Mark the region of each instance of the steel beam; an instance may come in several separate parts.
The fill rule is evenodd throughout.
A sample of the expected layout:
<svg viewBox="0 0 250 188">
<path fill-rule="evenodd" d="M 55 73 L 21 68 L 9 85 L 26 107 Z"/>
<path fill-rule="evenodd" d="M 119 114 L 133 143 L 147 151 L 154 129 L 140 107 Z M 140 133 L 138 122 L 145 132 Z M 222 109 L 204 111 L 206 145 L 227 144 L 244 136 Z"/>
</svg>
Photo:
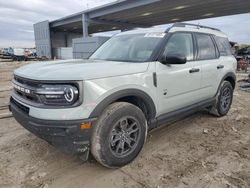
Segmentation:
<svg viewBox="0 0 250 188">
<path fill-rule="evenodd" d="M 77 16 L 65 19 L 66 20 L 61 20 L 53 22 L 50 23 L 50 27 L 56 27 L 65 25 L 77 22 L 80 22 L 82 20 L 81 16 L 77 15 Z"/>
<path fill-rule="evenodd" d="M 89 23 L 89 19 L 87 14 L 82 14 L 82 24 L 83 34 L 83 38 L 87 38 L 89 35 L 88 31 Z"/>
<path fill-rule="evenodd" d="M 102 24 L 107 25 L 118 26 L 130 28 L 135 28 L 139 27 L 140 28 L 146 28 L 152 26 L 150 25 L 145 25 L 127 22 L 115 21 L 104 20 L 98 19 L 89 19 L 90 24 L 91 23 Z"/>
</svg>

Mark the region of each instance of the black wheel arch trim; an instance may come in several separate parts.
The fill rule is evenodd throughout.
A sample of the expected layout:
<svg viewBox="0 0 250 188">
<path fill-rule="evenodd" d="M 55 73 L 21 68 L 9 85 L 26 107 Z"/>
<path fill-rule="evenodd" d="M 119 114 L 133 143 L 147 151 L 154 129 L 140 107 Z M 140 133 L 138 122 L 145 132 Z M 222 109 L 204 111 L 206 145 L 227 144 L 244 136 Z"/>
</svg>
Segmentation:
<svg viewBox="0 0 250 188">
<path fill-rule="evenodd" d="M 147 118 L 151 119 L 155 118 L 156 114 L 156 108 L 154 102 L 150 96 L 145 92 L 141 90 L 137 89 L 126 89 L 122 90 L 115 92 L 104 99 L 99 103 L 91 113 L 89 117 L 90 118 L 95 118 L 101 115 L 101 114 L 105 109 L 109 105 L 117 101 L 122 98 L 127 97 L 137 97 L 141 99 L 142 99 L 146 106 L 149 113 L 149 117 Z"/>
<path fill-rule="evenodd" d="M 219 93 L 221 85 L 222 85 L 223 81 L 224 81 L 228 78 L 232 78 L 234 81 L 235 85 L 236 83 L 236 77 L 235 73 L 231 72 L 228 72 L 222 79 L 217 90 L 216 97 L 218 93 Z M 234 84 L 233 88 L 234 90 L 235 86 Z"/>
</svg>

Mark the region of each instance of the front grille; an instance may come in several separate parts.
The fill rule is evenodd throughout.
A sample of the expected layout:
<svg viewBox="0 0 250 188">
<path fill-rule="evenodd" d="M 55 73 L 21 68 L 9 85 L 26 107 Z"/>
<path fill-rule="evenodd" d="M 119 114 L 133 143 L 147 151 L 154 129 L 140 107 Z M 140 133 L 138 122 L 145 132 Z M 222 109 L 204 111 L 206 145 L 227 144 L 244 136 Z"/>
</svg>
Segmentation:
<svg viewBox="0 0 250 188">
<path fill-rule="evenodd" d="M 67 81 L 67 84 L 63 81 L 45 81 L 33 80 L 25 78 L 20 77 L 16 75 L 14 75 L 14 79 L 12 81 L 14 90 L 13 94 L 14 98 L 16 98 L 23 103 L 42 108 L 47 108 L 47 106 L 49 106 L 53 108 L 63 108 L 66 106 L 74 107 L 79 105 L 79 104 L 83 101 L 79 100 L 79 90 L 81 90 L 80 85 L 80 81 Z M 75 89 L 76 93 L 75 94 L 78 98 L 75 97 L 75 99 L 69 102 L 66 98 L 66 93 L 65 93 L 70 86 L 71 90 Z"/>
<path fill-rule="evenodd" d="M 21 104 L 15 100 L 11 97 L 10 102 L 11 103 L 15 105 L 17 107 L 22 111 L 27 114 L 29 114 L 29 108 Z"/>
<path fill-rule="evenodd" d="M 22 78 L 15 75 L 14 76 L 14 80 L 19 83 L 23 85 L 26 85 L 31 87 L 35 87 L 35 88 L 39 86 L 39 83 L 34 81 L 30 81 L 32 80 Z"/>
<path fill-rule="evenodd" d="M 19 96 L 24 99 L 32 102 L 39 103 L 40 101 L 40 97 L 33 92 L 32 91 L 39 87 L 39 83 L 37 82 L 22 78 L 15 75 L 13 84 L 15 84 L 23 89 L 29 89 L 30 92 L 29 93 L 24 90 L 18 89 L 15 86 L 14 89 L 15 93 Z"/>
</svg>

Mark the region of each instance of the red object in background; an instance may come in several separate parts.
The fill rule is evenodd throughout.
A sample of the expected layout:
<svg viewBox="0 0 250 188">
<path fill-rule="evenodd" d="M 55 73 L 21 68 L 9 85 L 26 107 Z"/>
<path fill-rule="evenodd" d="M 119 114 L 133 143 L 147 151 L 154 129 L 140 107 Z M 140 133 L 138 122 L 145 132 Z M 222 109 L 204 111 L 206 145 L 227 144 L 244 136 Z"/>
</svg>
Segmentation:
<svg viewBox="0 0 250 188">
<path fill-rule="evenodd" d="M 247 72 L 247 69 L 249 64 L 248 60 L 241 58 L 243 59 L 238 60 L 237 67 L 238 72 L 240 70 L 245 70 L 243 71 Z"/>
</svg>

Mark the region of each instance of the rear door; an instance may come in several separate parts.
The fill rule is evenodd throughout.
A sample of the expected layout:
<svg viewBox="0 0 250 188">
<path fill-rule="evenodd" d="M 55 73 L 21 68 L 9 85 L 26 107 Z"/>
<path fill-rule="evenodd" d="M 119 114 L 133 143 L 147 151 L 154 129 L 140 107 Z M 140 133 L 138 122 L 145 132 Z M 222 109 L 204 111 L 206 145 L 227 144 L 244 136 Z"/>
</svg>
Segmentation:
<svg viewBox="0 0 250 188">
<path fill-rule="evenodd" d="M 203 100 L 210 98 L 214 96 L 217 90 L 217 83 L 221 81 L 218 80 L 219 72 L 219 68 L 221 61 L 219 57 L 219 54 L 214 40 L 212 35 L 200 33 L 196 33 L 195 36 L 196 43 L 198 55 L 197 53 L 197 61 L 201 66 L 201 71 L 202 75 L 201 82 L 201 96 Z"/>
<path fill-rule="evenodd" d="M 164 56 L 179 53 L 185 55 L 187 58 L 187 64 L 170 65 L 170 64 L 165 65 L 159 62 L 156 62 L 157 83 L 157 92 L 159 112 L 158 115 L 173 111 L 182 108 L 200 101 L 201 76 L 201 66 L 199 62 L 194 61 L 195 51 L 194 46 L 194 42 L 192 33 L 180 32 L 172 33 L 166 44 L 164 51 Z"/>
</svg>

